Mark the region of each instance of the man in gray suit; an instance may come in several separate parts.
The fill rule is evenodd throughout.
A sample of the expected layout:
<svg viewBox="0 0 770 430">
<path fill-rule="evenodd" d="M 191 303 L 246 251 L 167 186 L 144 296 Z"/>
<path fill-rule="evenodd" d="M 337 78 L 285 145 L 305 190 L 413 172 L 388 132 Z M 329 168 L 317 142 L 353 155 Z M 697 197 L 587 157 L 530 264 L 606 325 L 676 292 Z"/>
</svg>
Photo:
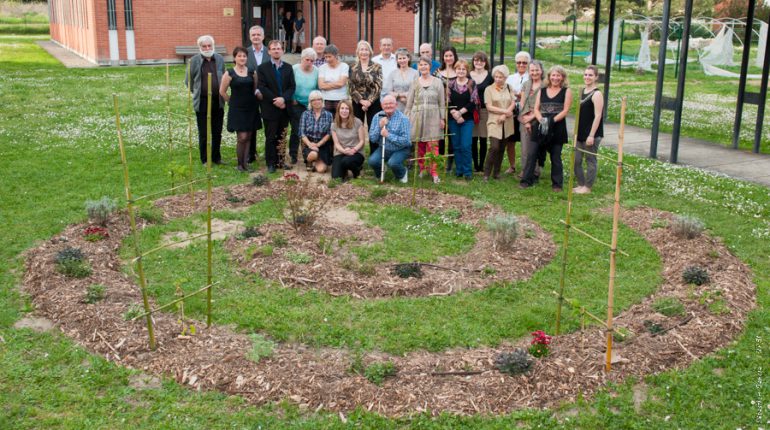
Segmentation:
<svg viewBox="0 0 770 430">
<path fill-rule="evenodd" d="M 215 52 L 215 45 L 213 37 L 209 35 L 205 35 L 198 38 L 197 43 L 200 52 L 190 59 L 189 75 L 185 75 L 185 85 L 192 91 L 193 105 L 196 115 L 199 140 L 200 161 L 205 164 L 207 160 L 207 105 L 211 98 L 211 131 L 212 163 L 221 164 L 220 148 L 224 115 L 224 101 L 219 94 L 219 88 L 225 69 L 223 57 Z M 208 86 L 208 75 L 211 75 L 211 87 Z"/>
<path fill-rule="evenodd" d="M 267 50 L 263 43 L 264 39 L 264 29 L 260 26 L 256 25 L 249 28 L 249 37 L 252 44 L 247 48 L 248 52 L 247 66 L 249 70 L 256 71 L 259 65 L 268 60 L 268 55 Z M 257 130 L 253 131 L 251 138 L 248 159 L 249 164 L 257 160 L 256 144 L 257 140 Z M 259 103 L 256 108 L 259 110 Z"/>
</svg>

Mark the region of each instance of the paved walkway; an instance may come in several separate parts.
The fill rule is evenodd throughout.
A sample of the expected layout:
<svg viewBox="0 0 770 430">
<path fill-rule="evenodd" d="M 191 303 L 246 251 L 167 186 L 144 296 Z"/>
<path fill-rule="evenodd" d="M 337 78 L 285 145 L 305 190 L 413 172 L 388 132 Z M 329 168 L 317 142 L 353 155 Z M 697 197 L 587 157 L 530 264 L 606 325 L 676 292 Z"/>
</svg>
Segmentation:
<svg viewBox="0 0 770 430">
<path fill-rule="evenodd" d="M 713 143 L 687 137 L 681 137 L 679 143 L 678 164 L 687 165 L 725 174 L 732 177 L 753 182 L 770 187 L 770 154 L 757 154 L 747 151 L 730 149 Z M 650 130 L 631 126 L 625 126 L 624 152 L 649 158 L 651 134 Z M 660 132 L 657 151 L 657 158 L 662 161 L 669 161 L 672 135 Z M 601 144 L 616 149 L 617 147 L 619 124 L 605 124 L 605 138 Z"/>
<path fill-rule="evenodd" d="M 98 67 L 98 65 L 49 40 L 37 41 L 36 43 L 42 48 L 68 68 L 91 68 Z"/>
</svg>

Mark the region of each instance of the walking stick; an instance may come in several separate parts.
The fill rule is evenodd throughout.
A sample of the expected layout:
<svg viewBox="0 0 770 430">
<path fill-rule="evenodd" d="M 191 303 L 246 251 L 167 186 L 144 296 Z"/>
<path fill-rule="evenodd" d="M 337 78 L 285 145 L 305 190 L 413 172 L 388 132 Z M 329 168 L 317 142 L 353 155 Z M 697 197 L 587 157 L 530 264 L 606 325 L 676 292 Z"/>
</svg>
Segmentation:
<svg viewBox="0 0 770 430">
<path fill-rule="evenodd" d="M 380 183 L 384 183 L 385 173 L 385 149 L 386 139 L 384 136 L 382 140 L 381 151 L 381 166 Z"/>
</svg>

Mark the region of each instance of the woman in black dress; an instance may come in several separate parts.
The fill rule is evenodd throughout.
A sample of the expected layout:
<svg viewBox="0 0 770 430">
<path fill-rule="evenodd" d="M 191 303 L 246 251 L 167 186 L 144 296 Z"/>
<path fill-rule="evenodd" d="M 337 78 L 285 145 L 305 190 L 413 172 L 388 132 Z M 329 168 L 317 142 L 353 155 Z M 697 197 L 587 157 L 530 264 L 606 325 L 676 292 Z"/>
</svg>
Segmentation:
<svg viewBox="0 0 770 430">
<path fill-rule="evenodd" d="M 236 132 L 237 140 L 236 154 L 238 163 L 237 170 L 244 172 L 249 171 L 248 164 L 248 155 L 251 136 L 253 131 L 261 128 L 261 121 L 257 109 L 258 96 L 254 96 L 257 85 L 257 72 L 247 68 L 248 51 L 241 47 L 236 47 L 233 52 L 235 66 L 224 73 L 220 87 L 220 94 L 229 105 L 227 121 L 227 131 Z M 230 87 L 230 96 L 226 93 Z"/>
<path fill-rule="evenodd" d="M 551 162 L 551 171 L 552 187 L 554 192 L 561 192 L 563 188 L 563 166 L 561 156 L 563 146 L 568 140 L 568 135 L 565 118 L 569 112 L 572 102 L 572 94 L 568 86 L 567 72 L 562 66 L 552 66 L 548 73 L 541 89 L 536 95 L 534 113 L 538 123 L 538 129 L 531 138 L 538 142 L 538 147 L 549 154 Z M 536 157 L 528 156 L 524 175 L 520 184 L 520 188 L 527 188 L 534 184 L 534 174 Z"/>
</svg>

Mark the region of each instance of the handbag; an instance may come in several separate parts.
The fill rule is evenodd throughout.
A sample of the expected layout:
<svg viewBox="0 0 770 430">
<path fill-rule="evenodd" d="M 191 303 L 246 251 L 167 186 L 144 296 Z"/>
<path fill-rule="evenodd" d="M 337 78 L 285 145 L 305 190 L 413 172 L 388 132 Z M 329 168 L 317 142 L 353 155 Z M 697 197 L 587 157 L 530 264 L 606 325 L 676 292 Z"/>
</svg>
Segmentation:
<svg viewBox="0 0 770 430">
<path fill-rule="evenodd" d="M 480 122 L 480 115 L 478 107 L 477 109 L 474 109 L 473 114 L 473 121 L 475 125 L 478 125 Z"/>
</svg>

